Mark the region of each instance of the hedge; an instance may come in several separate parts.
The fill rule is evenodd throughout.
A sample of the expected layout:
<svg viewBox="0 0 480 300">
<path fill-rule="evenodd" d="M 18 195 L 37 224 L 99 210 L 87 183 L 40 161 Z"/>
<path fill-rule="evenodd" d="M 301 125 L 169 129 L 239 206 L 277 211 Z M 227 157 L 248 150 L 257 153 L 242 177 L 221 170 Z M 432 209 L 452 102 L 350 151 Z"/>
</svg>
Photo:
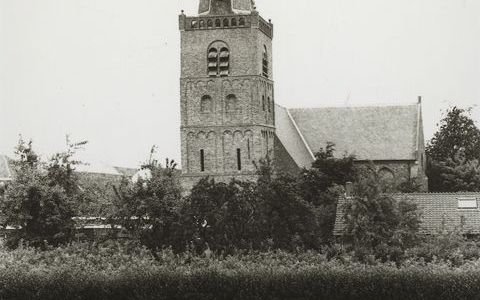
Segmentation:
<svg viewBox="0 0 480 300">
<path fill-rule="evenodd" d="M 323 255 L 311 252 L 298 254 L 290 254 L 281 252 L 246 254 L 226 257 L 200 258 L 188 254 L 176 255 L 168 251 L 159 252 L 156 260 L 148 251 L 141 249 L 127 250 L 113 247 L 105 248 L 80 245 L 73 245 L 66 248 L 40 252 L 30 249 L 22 249 L 10 252 L 0 251 L 0 299 L 193 299 L 197 300 L 210 299 L 298 299 L 465 299 L 478 299 L 480 295 L 480 262 L 472 262 L 459 267 L 454 267 L 444 264 L 426 264 L 414 263 L 399 268 L 389 264 L 380 264 L 372 266 L 349 262 L 327 261 Z"/>
</svg>

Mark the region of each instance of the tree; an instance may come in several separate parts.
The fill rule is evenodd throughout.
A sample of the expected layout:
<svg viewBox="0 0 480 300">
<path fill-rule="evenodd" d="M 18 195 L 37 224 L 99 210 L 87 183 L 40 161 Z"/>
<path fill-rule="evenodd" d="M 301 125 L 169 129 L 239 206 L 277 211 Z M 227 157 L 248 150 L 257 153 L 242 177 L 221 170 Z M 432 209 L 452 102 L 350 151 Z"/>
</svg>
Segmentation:
<svg viewBox="0 0 480 300">
<path fill-rule="evenodd" d="M 446 115 L 441 121 L 439 129 L 427 146 L 426 150 L 428 158 L 427 175 L 429 179 L 429 186 L 431 191 L 442 192 L 473 191 L 480 191 L 480 185 L 478 181 L 478 169 L 475 167 L 480 159 L 480 130 L 475 124 L 470 114 L 470 109 L 465 110 L 457 107 L 453 107 L 447 111 Z"/>
<path fill-rule="evenodd" d="M 257 193 L 260 204 L 260 212 L 259 217 L 261 234 L 267 246 L 276 249 L 294 250 L 299 247 L 310 249 L 314 249 L 320 247 L 319 238 L 320 229 L 318 220 L 319 220 L 315 206 L 302 198 L 298 188 L 297 181 L 292 177 L 286 174 L 281 174 L 276 176 L 270 177 L 272 180 L 265 180 L 265 177 L 259 179 L 257 189 Z"/>
<path fill-rule="evenodd" d="M 314 206 L 317 211 L 319 226 L 319 230 L 318 234 L 323 242 L 329 242 L 333 237 L 333 232 L 335 220 L 338 197 L 343 193 L 346 183 L 355 181 L 357 176 L 357 169 L 354 164 L 355 157 L 351 155 L 345 155 L 339 158 L 334 157 L 335 148 L 334 144 L 328 143 L 326 149 L 321 149 L 315 155 L 315 159 L 310 169 L 303 169 L 298 180 L 298 191 L 303 199 Z"/>
<path fill-rule="evenodd" d="M 441 192 L 476 192 L 480 191 L 480 164 L 478 159 L 467 160 L 462 151 L 458 151 L 454 159 L 449 158 L 445 161 L 432 161 L 429 165 L 429 179 L 432 191 Z"/>
<path fill-rule="evenodd" d="M 182 214 L 185 218 L 183 227 L 188 233 L 184 234 L 188 241 L 192 241 L 197 251 L 201 251 L 208 247 L 218 251 L 231 252 L 236 249 L 246 249 L 257 248 L 258 244 L 258 206 L 254 182 L 244 182 L 232 179 L 229 183 L 217 182 L 213 179 L 208 177 L 200 180 L 193 188 L 185 203 L 185 208 Z"/>
<path fill-rule="evenodd" d="M 73 171 L 75 166 L 78 162 L 72 159 L 77 149 L 87 142 L 73 143 L 67 140 L 67 152 L 55 154 L 48 163 L 42 163 L 32 147 L 32 142 L 26 143 L 21 139 L 16 149 L 16 159 L 13 164 L 14 168 L 14 179 L 9 185 L 0 203 L 0 223 L 3 227 L 10 226 L 16 228 L 7 243 L 12 247 L 16 247 L 21 240 L 28 242 L 31 246 L 45 247 L 45 243 L 55 245 L 70 241 L 74 236 L 74 223 L 71 219 L 74 215 L 74 201 L 78 191 L 77 179 Z"/>
<path fill-rule="evenodd" d="M 447 110 L 445 117 L 441 120 L 439 128 L 427 146 L 426 152 L 430 160 L 441 162 L 450 159 L 454 160 L 457 153 L 461 150 L 464 154 L 465 160 L 480 159 L 480 130 L 471 117 L 471 109 L 462 109 L 455 106 Z"/>
<path fill-rule="evenodd" d="M 406 249 L 413 247 L 418 241 L 419 237 L 418 232 L 420 225 L 420 214 L 415 203 L 406 198 L 396 199 L 390 194 L 383 193 L 378 177 L 372 172 L 369 176 L 367 173 L 354 184 L 353 197 L 347 200 L 343 207 L 345 227 L 344 230 L 344 236 L 345 240 L 351 243 L 355 252 L 360 259 L 365 259 L 370 255 L 383 260 L 398 261 L 403 255 Z"/>
<path fill-rule="evenodd" d="M 156 250 L 176 244 L 176 235 L 177 225 L 180 217 L 179 213 L 182 206 L 181 188 L 179 182 L 177 166 L 175 162 L 167 159 L 164 167 L 155 160 L 151 159 L 141 167 L 143 175 L 134 181 L 125 178 L 116 190 L 117 198 L 114 203 L 114 209 L 109 219 L 113 226 L 120 225 L 141 241 L 145 245 L 152 250 Z M 152 148 L 152 155 L 155 149 Z"/>
</svg>

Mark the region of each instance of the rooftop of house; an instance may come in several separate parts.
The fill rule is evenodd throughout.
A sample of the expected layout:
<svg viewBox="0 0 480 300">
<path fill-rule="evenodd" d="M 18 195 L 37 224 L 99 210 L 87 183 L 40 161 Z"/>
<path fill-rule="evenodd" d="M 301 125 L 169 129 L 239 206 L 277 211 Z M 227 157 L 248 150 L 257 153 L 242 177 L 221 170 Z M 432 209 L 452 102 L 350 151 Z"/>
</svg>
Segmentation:
<svg viewBox="0 0 480 300">
<path fill-rule="evenodd" d="M 359 160 L 385 161 L 398 160 L 416 160 L 419 137 L 421 130 L 421 114 L 420 103 L 410 105 L 388 106 L 353 107 L 298 108 L 286 109 L 278 106 L 276 110 L 276 118 L 277 134 L 281 142 L 285 145 L 291 143 L 291 135 L 292 127 L 296 129 L 297 133 L 308 152 L 313 153 L 325 148 L 328 142 L 335 143 L 336 155 L 341 156 L 345 154 L 353 155 Z M 305 154 L 303 149 L 292 149 L 293 153 L 301 150 L 301 154 L 294 153 L 291 157 L 299 157 L 298 160 L 304 160 Z M 287 113 L 291 118 L 284 117 Z"/>
<path fill-rule="evenodd" d="M 393 196 L 398 199 L 407 198 L 416 203 L 421 213 L 421 222 L 420 231 L 425 234 L 435 234 L 443 230 L 453 231 L 458 230 L 465 234 L 480 234 L 480 208 L 479 204 L 480 198 L 480 193 L 470 193 L 466 192 L 462 193 L 427 193 L 397 194 Z M 337 235 L 341 234 L 345 226 L 343 218 L 343 206 L 348 200 L 343 196 L 339 201 L 337 208 L 337 213 L 334 233 Z"/>
<path fill-rule="evenodd" d="M 83 174 L 95 174 L 109 176 L 115 176 L 119 177 L 124 176 L 131 177 L 137 173 L 140 169 L 130 168 L 126 168 L 113 166 L 103 163 L 96 163 L 94 164 L 82 164 L 75 167 L 76 172 Z M 5 155 L 0 155 L 0 181 L 6 181 L 11 180 L 13 175 L 12 171 L 11 160 Z"/>
</svg>

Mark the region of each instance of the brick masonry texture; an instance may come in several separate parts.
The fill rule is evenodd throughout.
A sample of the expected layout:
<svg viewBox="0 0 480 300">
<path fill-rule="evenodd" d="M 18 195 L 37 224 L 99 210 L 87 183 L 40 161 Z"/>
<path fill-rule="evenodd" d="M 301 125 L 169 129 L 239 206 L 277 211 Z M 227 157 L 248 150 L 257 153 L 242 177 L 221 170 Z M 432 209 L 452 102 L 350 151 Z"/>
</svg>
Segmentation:
<svg viewBox="0 0 480 300">
<path fill-rule="evenodd" d="M 179 19 L 181 35 L 181 97 L 180 101 L 181 109 L 182 180 L 184 188 L 188 190 L 200 178 L 209 176 L 219 181 L 227 181 L 233 178 L 249 180 L 254 178 L 255 170 L 254 161 L 258 161 L 268 155 L 274 156 L 275 123 L 274 112 L 274 91 L 272 77 L 272 39 L 259 26 L 260 22 L 265 25 L 265 21 L 254 13 L 245 17 L 245 25 L 241 27 L 202 28 L 193 28 L 192 22 L 200 22 L 199 18 L 191 18 L 181 15 Z M 229 49 L 229 69 L 228 76 L 208 76 L 208 51 L 211 46 L 224 45 Z M 267 51 L 269 72 L 269 78 L 262 76 L 262 61 L 265 47 Z M 240 17 L 236 15 L 219 17 L 220 21 L 235 19 L 238 25 Z M 239 169 L 237 157 L 240 153 L 241 168 Z M 201 160 L 201 150 L 204 155 L 203 171 Z M 216 19 L 210 18 L 215 25 Z M 206 18 L 204 24 L 210 19 Z"/>
</svg>

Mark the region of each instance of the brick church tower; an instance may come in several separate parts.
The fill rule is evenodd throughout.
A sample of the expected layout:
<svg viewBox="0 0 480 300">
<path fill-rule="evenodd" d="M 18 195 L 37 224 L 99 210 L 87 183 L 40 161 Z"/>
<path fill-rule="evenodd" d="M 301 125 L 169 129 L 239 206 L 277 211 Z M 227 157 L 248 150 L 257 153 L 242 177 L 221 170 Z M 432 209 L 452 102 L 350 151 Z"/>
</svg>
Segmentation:
<svg viewBox="0 0 480 300">
<path fill-rule="evenodd" d="M 273 25 L 259 16 L 252 0 L 200 0 L 198 16 L 187 16 L 182 13 L 179 17 L 179 27 L 181 34 L 181 76 L 180 80 L 182 173 L 184 185 L 187 189 L 203 177 L 210 176 L 219 181 L 227 181 L 233 178 L 245 180 L 254 178 L 255 172 L 254 162 L 268 156 L 273 157 L 275 133 L 274 110 L 274 85 L 272 79 L 272 47 Z"/>
</svg>

